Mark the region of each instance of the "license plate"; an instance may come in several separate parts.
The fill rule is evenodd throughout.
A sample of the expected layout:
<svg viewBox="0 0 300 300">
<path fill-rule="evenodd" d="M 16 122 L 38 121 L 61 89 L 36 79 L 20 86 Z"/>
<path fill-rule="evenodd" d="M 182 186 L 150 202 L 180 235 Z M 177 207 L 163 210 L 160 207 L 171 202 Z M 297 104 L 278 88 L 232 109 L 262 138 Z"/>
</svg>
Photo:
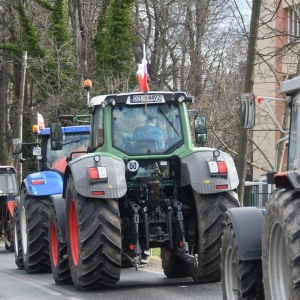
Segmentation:
<svg viewBox="0 0 300 300">
<path fill-rule="evenodd" d="M 33 155 L 36 156 L 40 156 L 41 154 L 41 147 L 33 147 Z"/>
<path fill-rule="evenodd" d="M 162 102 L 163 98 L 164 97 L 160 94 L 152 94 L 150 95 L 146 95 L 148 96 L 142 95 L 131 95 L 130 98 L 130 102 L 133 103 L 140 103 L 145 102 L 145 97 L 147 98 L 147 102 Z"/>
</svg>

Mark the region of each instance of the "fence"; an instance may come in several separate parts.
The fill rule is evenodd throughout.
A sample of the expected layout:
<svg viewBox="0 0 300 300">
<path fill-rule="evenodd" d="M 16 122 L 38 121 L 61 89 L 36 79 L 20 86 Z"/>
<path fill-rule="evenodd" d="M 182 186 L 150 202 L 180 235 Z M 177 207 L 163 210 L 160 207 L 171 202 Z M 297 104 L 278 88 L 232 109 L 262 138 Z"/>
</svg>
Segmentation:
<svg viewBox="0 0 300 300">
<path fill-rule="evenodd" d="M 256 181 L 252 182 L 246 181 L 245 184 L 244 202 L 244 206 L 255 206 L 259 208 L 265 208 L 271 192 L 271 186 L 269 183 L 268 185 L 266 181 L 259 180 L 261 181 Z"/>
</svg>

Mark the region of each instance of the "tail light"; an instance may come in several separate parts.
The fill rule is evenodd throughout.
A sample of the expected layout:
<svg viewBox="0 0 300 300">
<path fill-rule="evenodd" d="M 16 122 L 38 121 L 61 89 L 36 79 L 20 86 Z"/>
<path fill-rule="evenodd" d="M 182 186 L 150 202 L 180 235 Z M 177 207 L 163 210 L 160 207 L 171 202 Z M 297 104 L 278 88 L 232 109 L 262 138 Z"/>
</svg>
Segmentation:
<svg viewBox="0 0 300 300">
<path fill-rule="evenodd" d="M 228 185 L 226 184 L 222 185 L 216 185 L 216 189 L 219 190 L 228 189 Z"/>
<path fill-rule="evenodd" d="M 37 185 L 44 184 L 44 182 L 45 184 L 44 179 L 33 179 L 31 182 L 32 185 Z"/>
<path fill-rule="evenodd" d="M 211 174 L 216 174 L 226 175 L 227 173 L 227 167 L 225 161 L 221 161 L 217 160 L 218 161 L 213 160 L 215 161 L 208 161 L 209 170 Z"/>
<path fill-rule="evenodd" d="M 106 167 L 101 166 L 99 167 L 89 167 L 88 169 L 90 181 L 107 181 L 108 175 L 107 177 L 107 172 Z"/>
</svg>

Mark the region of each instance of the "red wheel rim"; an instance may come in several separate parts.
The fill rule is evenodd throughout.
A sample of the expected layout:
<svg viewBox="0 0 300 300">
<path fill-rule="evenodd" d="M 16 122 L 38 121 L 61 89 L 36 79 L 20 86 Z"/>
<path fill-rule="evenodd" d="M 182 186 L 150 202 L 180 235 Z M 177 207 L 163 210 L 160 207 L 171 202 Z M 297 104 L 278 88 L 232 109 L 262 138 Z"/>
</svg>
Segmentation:
<svg viewBox="0 0 300 300">
<path fill-rule="evenodd" d="M 53 221 L 50 228 L 51 232 L 50 234 L 51 242 L 51 254 L 53 263 L 55 267 L 57 266 L 58 262 L 58 244 L 57 240 L 56 227 Z"/>
<path fill-rule="evenodd" d="M 163 254 L 166 261 L 168 261 L 170 258 L 171 253 L 165 246 L 163 249 Z"/>
<path fill-rule="evenodd" d="M 69 210 L 70 215 L 69 222 L 70 242 L 71 253 L 73 262 L 76 267 L 78 264 L 79 255 L 78 246 L 78 227 L 76 211 L 74 199 L 72 199 L 70 205 L 70 212 Z"/>
</svg>

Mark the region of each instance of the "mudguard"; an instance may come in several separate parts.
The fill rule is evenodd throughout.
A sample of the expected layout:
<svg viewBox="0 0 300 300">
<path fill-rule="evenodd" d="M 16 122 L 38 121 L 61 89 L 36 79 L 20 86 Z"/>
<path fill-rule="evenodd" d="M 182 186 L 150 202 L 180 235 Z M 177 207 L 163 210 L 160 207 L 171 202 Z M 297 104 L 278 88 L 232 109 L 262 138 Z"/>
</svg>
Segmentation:
<svg viewBox="0 0 300 300">
<path fill-rule="evenodd" d="M 125 175 L 125 165 L 122 159 L 112 156 L 107 153 L 99 153 L 95 153 L 89 154 L 79 157 L 74 160 L 70 161 L 67 166 L 64 178 L 64 184 L 63 197 L 65 197 L 66 186 L 68 178 L 71 173 L 74 180 L 75 188 L 77 192 L 85 197 L 104 198 L 108 198 L 115 199 L 120 198 L 126 194 L 127 188 L 126 180 Z M 91 183 L 89 179 L 88 167 L 92 167 L 95 166 L 93 158 L 96 155 L 100 156 L 100 165 L 106 167 L 108 179 L 107 182 Z M 96 191 L 101 191 L 105 193 L 102 195 L 93 195 L 93 192 L 98 192 Z"/>
<path fill-rule="evenodd" d="M 33 173 L 29 175 L 28 175 L 24 181 L 25 186 L 28 194 L 34 196 L 47 196 L 51 195 L 60 194 L 62 193 L 63 185 L 63 181 L 61 175 L 60 176 L 57 172 L 51 171 L 45 171 L 41 172 Z"/>
<path fill-rule="evenodd" d="M 12 218 L 14 214 L 14 209 L 17 205 L 17 204 L 16 200 L 9 200 L 11 201 L 7 201 L 7 207 L 8 213 L 9 213 Z"/>
<path fill-rule="evenodd" d="M 262 255 L 262 248 L 261 239 L 263 223 L 263 212 L 259 209 L 255 207 L 239 207 L 235 208 L 231 208 L 226 211 L 223 224 L 227 226 L 231 225 L 233 228 L 237 244 L 237 248 L 239 255 L 240 261 L 255 260 L 260 260 Z"/>
<path fill-rule="evenodd" d="M 191 185 L 193 189 L 197 192 L 201 194 L 205 194 L 218 193 L 224 191 L 230 190 L 234 190 L 238 185 L 239 181 L 238 176 L 234 162 L 231 156 L 224 152 L 220 151 L 220 156 L 217 158 L 225 161 L 227 166 L 227 180 L 220 177 L 211 177 L 208 167 L 207 161 L 211 160 L 213 156 L 213 151 L 217 149 L 209 148 L 202 148 L 197 152 L 195 152 L 181 159 L 181 186 Z M 229 187 L 226 189 L 216 189 L 216 185 L 226 185 Z"/>
<path fill-rule="evenodd" d="M 65 200 L 62 196 L 62 194 L 57 194 L 59 195 L 54 195 L 50 196 L 50 201 L 51 199 L 52 203 L 51 205 L 53 205 L 56 211 L 56 213 L 59 229 L 59 238 L 60 242 L 65 243 L 66 243 L 66 235 L 65 216 L 65 210 L 66 204 Z"/>
</svg>

